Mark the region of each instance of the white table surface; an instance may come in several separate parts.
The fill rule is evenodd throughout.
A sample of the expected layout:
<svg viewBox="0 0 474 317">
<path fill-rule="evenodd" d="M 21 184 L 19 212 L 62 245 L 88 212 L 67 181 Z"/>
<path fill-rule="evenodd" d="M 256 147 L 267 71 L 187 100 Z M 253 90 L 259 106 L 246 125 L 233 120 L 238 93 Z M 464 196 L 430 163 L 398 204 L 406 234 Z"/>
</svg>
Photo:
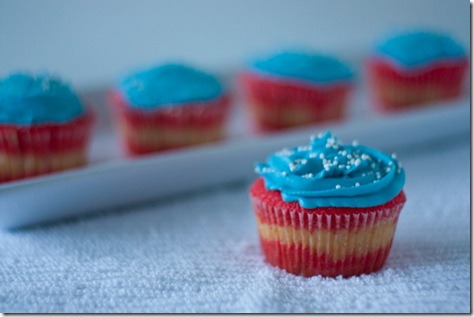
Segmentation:
<svg viewBox="0 0 474 317">
<path fill-rule="evenodd" d="M 306 278 L 295 276 L 265 264 L 259 246 L 257 231 L 247 194 L 248 183 L 239 183 L 157 202 L 44 226 L 11 231 L 0 231 L 0 311 L 5 312 L 309 312 L 394 312 L 465 312 L 470 312 L 470 186 L 469 137 L 443 140 L 397 153 L 406 170 L 407 178 L 405 189 L 408 199 L 399 221 L 391 253 L 384 268 L 378 273 L 345 279 L 316 277 Z"/>
</svg>

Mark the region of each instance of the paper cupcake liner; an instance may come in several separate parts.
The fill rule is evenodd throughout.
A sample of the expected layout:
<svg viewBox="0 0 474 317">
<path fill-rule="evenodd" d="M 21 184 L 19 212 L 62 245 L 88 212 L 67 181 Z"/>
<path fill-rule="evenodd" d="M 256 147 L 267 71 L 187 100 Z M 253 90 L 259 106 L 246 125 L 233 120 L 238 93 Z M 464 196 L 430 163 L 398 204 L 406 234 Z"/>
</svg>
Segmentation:
<svg viewBox="0 0 474 317">
<path fill-rule="evenodd" d="M 286 80 L 265 78 L 252 73 L 245 73 L 240 76 L 241 84 L 246 101 L 247 109 L 258 131 L 269 131 L 307 124 L 337 120 L 344 118 L 348 98 L 351 86 L 349 82 L 343 82 L 326 85 L 313 85 L 301 82 Z"/>
<path fill-rule="evenodd" d="M 370 58 L 366 63 L 366 70 L 377 110 L 387 112 L 416 107 L 423 105 L 428 105 L 437 101 L 447 100 L 459 97 L 462 93 L 465 75 L 468 68 L 468 63 L 467 59 L 463 59 L 440 61 L 426 66 L 409 69 L 403 69 L 394 65 L 388 61 L 378 58 Z"/>
<path fill-rule="evenodd" d="M 0 124 L 0 182 L 4 182 L 53 172 L 80 166 L 84 165 L 87 160 L 87 146 L 89 142 L 91 134 L 91 129 L 94 117 L 91 111 L 74 120 L 66 123 L 50 123 L 27 126 L 8 124 Z"/>
<path fill-rule="evenodd" d="M 405 201 L 403 191 L 389 203 L 379 206 L 367 208 L 323 208 L 307 209 L 296 207 L 294 203 L 286 203 L 281 200 L 277 202 L 259 195 L 257 190 L 251 190 L 251 198 L 255 214 L 263 253 L 267 262 L 275 266 L 297 275 L 310 276 L 319 275 L 331 277 L 341 275 L 346 277 L 374 272 L 382 268 L 389 254 L 398 218 Z M 253 186 L 263 186 L 261 183 Z"/>
<path fill-rule="evenodd" d="M 206 143 L 223 139 L 225 135 L 225 124 L 230 106 L 230 96 L 226 95 L 214 100 L 203 102 L 190 103 L 177 106 L 163 107 L 151 110 L 132 108 L 126 103 L 118 92 L 110 92 L 109 99 L 116 121 L 118 130 L 121 135 L 126 153 L 132 156 L 181 147 Z"/>
</svg>

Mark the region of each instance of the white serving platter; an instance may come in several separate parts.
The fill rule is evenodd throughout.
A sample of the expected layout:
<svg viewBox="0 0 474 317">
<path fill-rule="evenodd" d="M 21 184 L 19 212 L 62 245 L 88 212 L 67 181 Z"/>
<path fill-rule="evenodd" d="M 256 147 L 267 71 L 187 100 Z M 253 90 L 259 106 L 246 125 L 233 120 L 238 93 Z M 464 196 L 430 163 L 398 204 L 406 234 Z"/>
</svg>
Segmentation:
<svg viewBox="0 0 474 317">
<path fill-rule="evenodd" d="M 352 108 L 349 119 L 341 123 L 315 125 L 267 135 L 252 135 L 246 132 L 242 110 L 235 110 L 228 140 L 218 143 L 160 153 L 134 159 L 122 157 L 118 141 L 110 124 L 110 119 L 104 107 L 99 110 L 99 118 L 91 152 L 91 163 L 83 168 L 7 183 L 0 185 L 0 228 L 5 229 L 27 226 L 89 213 L 93 213 L 160 199 L 183 193 L 227 183 L 255 179 L 254 162 L 264 160 L 270 153 L 282 148 L 306 144 L 309 140 L 310 135 L 329 130 L 346 144 L 356 138 L 360 143 L 391 153 L 410 147 L 414 148 L 437 139 L 461 137 L 468 139 L 470 134 L 470 101 L 468 96 L 459 100 L 394 115 L 378 115 L 363 107 L 364 98 L 360 95 L 353 98 L 361 106 Z"/>
</svg>

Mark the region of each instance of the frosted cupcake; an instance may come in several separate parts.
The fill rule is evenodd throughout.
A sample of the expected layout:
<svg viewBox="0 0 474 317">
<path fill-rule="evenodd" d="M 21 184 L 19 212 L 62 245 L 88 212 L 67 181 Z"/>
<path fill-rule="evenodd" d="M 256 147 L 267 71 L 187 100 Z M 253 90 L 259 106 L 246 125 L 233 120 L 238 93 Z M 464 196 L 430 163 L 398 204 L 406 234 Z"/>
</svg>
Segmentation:
<svg viewBox="0 0 474 317">
<path fill-rule="evenodd" d="M 345 117 L 348 97 L 352 84 L 353 73 L 347 65 L 332 57 L 309 52 L 295 51 L 283 51 L 267 57 L 253 60 L 248 66 L 241 76 L 241 82 L 248 110 L 251 116 L 256 131 L 269 131 L 282 129 L 314 123 L 336 121 Z"/>
<path fill-rule="evenodd" d="M 223 86 L 216 77 L 186 65 L 176 64 L 165 64 L 133 73 L 123 78 L 115 90 L 111 93 L 110 98 L 126 152 L 130 155 L 137 155 L 220 140 L 225 137 L 225 123 L 229 108 L 230 99 Z"/>
<path fill-rule="evenodd" d="M 256 171 L 260 176 L 250 188 L 250 195 L 256 218 L 263 253 L 267 262 L 294 274 L 306 276 L 320 275 L 333 277 L 340 275 L 345 277 L 374 272 L 381 268 L 389 254 L 398 218 L 406 199 L 403 190 L 405 179 L 405 172 L 394 157 L 364 146 L 356 145 L 342 145 L 329 132 L 312 139 L 309 145 L 286 149 L 269 156 L 266 162 L 257 164 Z"/>
<path fill-rule="evenodd" d="M 91 132 L 93 117 L 91 112 L 86 110 L 83 104 L 69 86 L 59 79 L 48 75 L 33 75 L 17 73 L 0 80 L 0 182 L 4 182 L 18 179 L 72 168 L 84 165 L 87 160 L 87 151 Z"/>
<path fill-rule="evenodd" d="M 370 84 L 377 109 L 383 112 L 399 110 L 432 104 L 436 102 L 455 98 L 461 95 L 466 72 L 468 68 L 468 58 L 463 48 L 449 36 L 443 34 L 421 31 L 413 31 L 394 35 L 379 43 L 366 65 Z"/>
</svg>

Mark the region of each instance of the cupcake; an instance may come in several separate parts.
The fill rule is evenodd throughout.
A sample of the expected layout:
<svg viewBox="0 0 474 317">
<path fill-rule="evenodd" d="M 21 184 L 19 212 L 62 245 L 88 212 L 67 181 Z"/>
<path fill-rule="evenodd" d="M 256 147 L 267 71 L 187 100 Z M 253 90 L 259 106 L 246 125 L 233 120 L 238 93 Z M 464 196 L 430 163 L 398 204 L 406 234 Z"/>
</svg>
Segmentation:
<svg viewBox="0 0 474 317">
<path fill-rule="evenodd" d="M 435 102 L 455 98 L 461 95 L 463 87 L 463 82 L 468 66 L 468 58 L 463 48 L 449 36 L 442 34 L 420 31 L 415 31 L 397 34 L 390 37 L 378 44 L 374 52 L 366 64 L 369 82 L 371 86 L 376 109 L 382 112 L 396 111 L 431 104 Z"/>
<path fill-rule="evenodd" d="M 67 84 L 57 78 L 47 75 L 32 76 L 28 74 L 16 73 L 0 80 L 0 182 L 4 182 L 81 166 L 87 162 L 87 154 L 93 119 L 92 113 L 85 108 L 83 104 Z"/>
<path fill-rule="evenodd" d="M 253 60 L 241 76 L 241 84 L 247 107 L 255 130 L 260 132 L 277 130 L 314 123 L 340 120 L 345 117 L 348 97 L 352 83 L 353 73 L 345 64 L 333 57 L 300 51 L 285 51 L 266 57 Z"/>
<path fill-rule="evenodd" d="M 179 64 L 165 64 L 133 73 L 123 78 L 119 84 L 110 95 L 110 99 L 126 152 L 131 156 L 221 140 L 225 135 L 225 123 L 229 108 L 230 99 L 223 86 L 216 77 L 188 66 Z"/>
<path fill-rule="evenodd" d="M 394 155 L 390 156 L 376 150 L 354 143 L 350 145 L 342 145 L 328 132 L 310 140 L 310 145 L 281 150 L 269 156 L 266 162 L 257 164 L 256 171 L 260 176 L 251 186 L 250 195 L 255 214 L 262 250 L 267 262 L 296 275 L 310 276 L 319 275 L 330 277 L 341 275 L 346 277 L 374 272 L 381 269 L 389 253 L 398 218 L 406 199 L 402 189 L 406 175 Z"/>
</svg>

